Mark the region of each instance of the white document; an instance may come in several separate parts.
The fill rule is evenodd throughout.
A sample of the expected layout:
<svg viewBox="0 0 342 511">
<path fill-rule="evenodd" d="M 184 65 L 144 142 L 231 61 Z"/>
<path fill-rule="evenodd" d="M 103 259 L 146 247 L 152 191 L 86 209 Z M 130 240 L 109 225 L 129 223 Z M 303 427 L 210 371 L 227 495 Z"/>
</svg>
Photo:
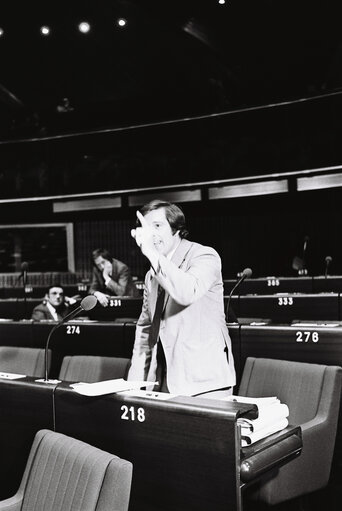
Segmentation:
<svg viewBox="0 0 342 511">
<path fill-rule="evenodd" d="M 289 409 L 287 405 L 282 403 L 277 403 L 266 407 L 262 408 L 259 412 L 258 418 L 254 419 L 243 418 L 243 417 L 237 419 L 237 423 L 241 426 L 241 430 L 242 434 L 250 432 L 256 432 L 265 427 L 269 427 L 280 420 L 289 417 Z"/>
<path fill-rule="evenodd" d="M 126 396 L 139 397 L 141 397 L 151 399 L 164 400 L 168 400 L 173 398 L 177 396 L 176 395 L 167 393 L 160 392 L 146 391 L 138 389 L 139 390 L 131 390 L 123 391 L 122 394 Z"/>
<path fill-rule="evenodd" d="M 21 378 L 25 378 L 26 376 L 27 375 L 11 373 L 0 372 L 0 378 L 11 380 L 19 379 Z"/>
<path fill-rule="evenodd" d="M 69 385 L 74 389 L 74 391 L 82 395 L 89 396 L 98 396 L 108 394 L 115 393 L 128 390 L 139 389 L 148 386 L 154 385 L 158 382 L 136 381 L 127 381 L 121 378 L 117 379 L 107 380 L 94 383 L 78 383 Z"/>
<path fill-rule="evenodd" d="M 259 410 L 265 407 L 278 403 L 280 403 L 280 401 L 277 397 L 273 396 L 269 397 L 247 397 L 235 395 L 231 395 L 224 398 L 223 399 L 223 400 L 228 401 L 247 404 L 252 404 L 257 405 L 257 406 Z"/>
<path fill-rule="evenodd" d="M 241 435 L 241 446 L 244 447 L 251 444 L 272 434 L 284 429 L 288 426 L 288 420 L 285 418 L 274 423 L 267 427 L 265 427 L 254 433 L 250 433 L 247 435 Z"/>
</svg>

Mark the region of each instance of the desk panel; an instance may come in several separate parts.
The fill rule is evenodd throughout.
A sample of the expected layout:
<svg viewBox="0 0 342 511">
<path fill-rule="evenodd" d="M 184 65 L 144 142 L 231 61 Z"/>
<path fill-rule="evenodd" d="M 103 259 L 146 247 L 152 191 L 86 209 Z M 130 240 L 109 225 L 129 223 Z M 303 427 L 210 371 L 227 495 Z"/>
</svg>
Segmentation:
<svg viewBox="0 0 342 511">
<path fill-rule="evenodd" d="M 52 352 L 52 363 L 50 373 L 50 377 L 57 377 L 63 357 L 67 355 L 92 355 L 131 358 L 135 333 L 135 323 L 73 321 L 63 325 L 55 331 L 50 341 L 50 348 Z M 45 348 L 46 343 L 49 333 L 56 323 L 53 321 L 49 322 L 15 321 L 0 322 L 0 345 Z"/>
<path fill-rule="evenodd" d="M 342 276 L 327 276 L 326 278 L 323 276 L 318 276 L 313 278 L 313 293 L 331 292 L 335 292 L 340 293 L 342 292 Z"/>
<path fill-rule="evenodd" d="M 36 286 L 27 284 L 24 289 L 22 285 L 15 287 L 4 287 L 0 289 L 0 298 L 22 298 L 25 296 L 28 298 L 40 298 L 41 301 L 47 292 L 49 286 Z M 83 298 L 87 293 L 87 285 L 82 283 L 78 284 L 72 285 L 63 285 L 64 295 L 70 297 L 76 295 L 81 295 Z"/>
<path fill-rule="evenodd" d="M 11 346 L 32 347 L 36 347 L 33 341 L 32 332 L 32 320 L 24 321 L 17 321 L 9 320 L 7 321 L 0 321 L 0 346 Z"/>
<path fill-rule="evenodd" d="M 33 308 L 41 303 L 41 299 L 27 298 L 26 300 L 23 298 L 8 298 L 6 299 L 0 299 L 0 318 L 7 318 L 15 320 L 26 319 L 31 318 Z"/>
<path fill-rule="evenodd" d="M 239 477 L 237 467 L 239 452 L 239 442 L 236 423 L 237 409 L 224 402 L 195 398 L 176 398 L 164 401 L 134 397 L 120 394 L 90 398 L 78 395 L 65 385 L 58 386 L 55 393 L 56 413 L 56 430 L 75 437 L 132 461 L 134 473 L 131 496 L 130 511 L 222 511 L 240 509 Z"/>
<path fill-rule="evenodd" d="M 156 394 L 154 398 L 123 393 L 88 398 L 75 393 L 66 382 L 58 385 L 38 383 L 33 378 L 20 380 L 0 381 L 0 412 L 2 417 L 0 443 L 3 459 L 0 482 L 0 498 L 6 498 L 17 491 L 34 435 L 39 429 L 46 428 L 70 435 L 129 460 L 133 463 L 133 478 L 130 511 L 227 511 L 241 510 L 241 492 L 240 469 L 241 455 L 245 463 L 251 456 L 256 463 L 257 475 L 298 455 L 301 445 L 299 428 L 289 428 L 262 441 L 262 446 L 256 450 L 253 446 L 240 451 L 240 438 L 236 422 L 237 416 L 244 415 L 255 418 L 257 413 L 256 406 L 197 398 L 164 396 L 166 401 Z M 296 439 L 290 448 L 287 443 L 290 435 L 294 435 Z M 248 484 L 253 476 L 252 471 L 248 470 Z M 277 453 L 279 444 L 281 456 Z"/>
<path fill-rule="evenodd" d="M 240 296 L 239 305 L 239 315 L 242 317 L 250 317 L 269 318 L 275 321 L 284 322 L 290 322 L 294 320 L 338 320 L 340 312 L 339 309 L 339 295 L 335 293 L 309 294 L 294 294 L 274 295 L 265 295 L 261 296 L 253 295 Z"/>
<path fill-rule="evenodd" d="M 128 318 L 137 319 L 141 313 L 142 303 L 142 298 L 124 297 L 114 296 L 109 299 L 109 305 L 106 307 L 102 307 L 98 302 L 95 308 L 88 312 L 88 315 L 90 319 L 102 321 L 111 321 L 122 318 Z"/>
<path fill-rule="evenodd" d="M 237 291 L 240 295 L 251 294 L 265 294 L 267 295 L 275 293 L 309 293 L 313 292 L 313 288 L 312 277 L 283 277 L 269 276 L 271 277 L 266 277 L 251 279 L 247 279 L 242 282 Z M 224 280 L 224 290 L 225 294 L 229 294 L 231 290 L 237 281 L 235 280 Z"/>
<path fill-rule="evenodd" d="M 294 325 L 276 325 L 255 326 L 241 325 L 241 365 L 243 366 L 247 356 L 271 358 L 296 361 L 332 365 L 342 365 L 342 326 L 325 326 L 299 322 Z"/>
<path fill-rule="evenodd" d="M 134 332 L 132 331 L 124 333 L 125 327 L 124 323 L 103 322 L 91 323 L 75 321 L 71 321 L 57 329 L 51 337 L 49 346 L 52 351 L 52 361 L 50 373 L 51 377 L 56 377 L 58 376 L 63 357 L 67 355 L 92 355 L 131 358 L 134 338 L 129 336 Z M 54 324 L 33 323 L 33 337 L 36 344 L 45 346 L 46 341 L 49 333 Z"/>
</svg>

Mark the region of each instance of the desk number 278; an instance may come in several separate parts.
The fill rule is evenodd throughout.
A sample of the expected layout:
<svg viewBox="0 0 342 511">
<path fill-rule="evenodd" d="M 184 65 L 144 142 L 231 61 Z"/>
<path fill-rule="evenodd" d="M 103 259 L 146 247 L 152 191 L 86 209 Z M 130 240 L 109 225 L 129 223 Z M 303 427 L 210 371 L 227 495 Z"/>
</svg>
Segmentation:
<svg viewBox="0 0 342 511">
<path fill-rule="evenodd" d="M 135 421 L 136 419 L 140 422 L 144 422 L 145 420 L 145 412 L 144 408 L 140 407 L 136 409 L 135 409 L 134 405 L 129 407 L 125 405 L 122 405 L 121 408 L 122 412 L 121 419 L 126 420 Z"/>
</svg>

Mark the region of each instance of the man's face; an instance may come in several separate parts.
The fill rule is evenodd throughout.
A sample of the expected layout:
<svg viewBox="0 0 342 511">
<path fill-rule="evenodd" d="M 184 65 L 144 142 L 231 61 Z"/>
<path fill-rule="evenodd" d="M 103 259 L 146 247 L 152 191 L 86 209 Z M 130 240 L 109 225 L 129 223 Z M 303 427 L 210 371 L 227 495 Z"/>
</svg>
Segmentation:
<svg viewBox="0 0 342 511">
<path fill-rule="evenodd" d="M 47 299 L 53 307 L 57 307 L 62 304 L 64 297 L 64 293 L 62 288 L 60 287 L 52 287 L 49 291 Z"/>
<path fill-rule="evenodd" d="M 111 271 L 112 267 L 111 262 L 101 256 L 98 257 L 94 259 L 95 266 L 99 269 L 102 273 L 104 269 L 107 268 L 107 270 Z"/>
<path fill-rule="evenodd" d="M 146 214 L 144 217 L 146 221 L 152 230 L 153 234 L 153 242 L 155 247 L 160 254 L 166 255 L 172 251 L 177 245 L 180 239 L 179 237 L 178 230 L 174 235 L 170 225 L 165 215 L 165 208 L 158 208 L 160 209 L 153 210 Z"/>
</svg>

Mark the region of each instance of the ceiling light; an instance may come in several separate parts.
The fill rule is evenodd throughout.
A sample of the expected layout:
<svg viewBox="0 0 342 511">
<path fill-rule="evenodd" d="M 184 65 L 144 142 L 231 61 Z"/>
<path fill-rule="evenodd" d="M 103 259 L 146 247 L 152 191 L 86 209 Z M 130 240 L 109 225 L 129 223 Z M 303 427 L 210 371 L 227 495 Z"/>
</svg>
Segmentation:
<svg viewBox="0 0 342 511">
<path fill-rule="evenodd" d="M 117 23 L 120 27 L 124 27 L 126 25 L 127 21 L 123 18 L 119 18 L 117 21 Z"/>
<path fill-rule="evenodd" d="M 218 0 L 218 3 L 222 5 L 225 4 L 225 0 Z"/>
<path fill-rule="evenodd" d="M 40 29 L 40 33 L 45 36 L 49 35 L 50 33 L 50 28 L 47 26 L 42 26 Z"/>
<path fill-rule="evenodd" d="M 0 30 L 0 37 L 4 35 L 4 31 L 1 27 Z"/>
<path fill-rule="evenodd" d="M 78 26 L 79 31 L 82 33 L 88 33 L 90 30 L 90 24 L 87 22 L 81 22 Z"/>
</svg>

